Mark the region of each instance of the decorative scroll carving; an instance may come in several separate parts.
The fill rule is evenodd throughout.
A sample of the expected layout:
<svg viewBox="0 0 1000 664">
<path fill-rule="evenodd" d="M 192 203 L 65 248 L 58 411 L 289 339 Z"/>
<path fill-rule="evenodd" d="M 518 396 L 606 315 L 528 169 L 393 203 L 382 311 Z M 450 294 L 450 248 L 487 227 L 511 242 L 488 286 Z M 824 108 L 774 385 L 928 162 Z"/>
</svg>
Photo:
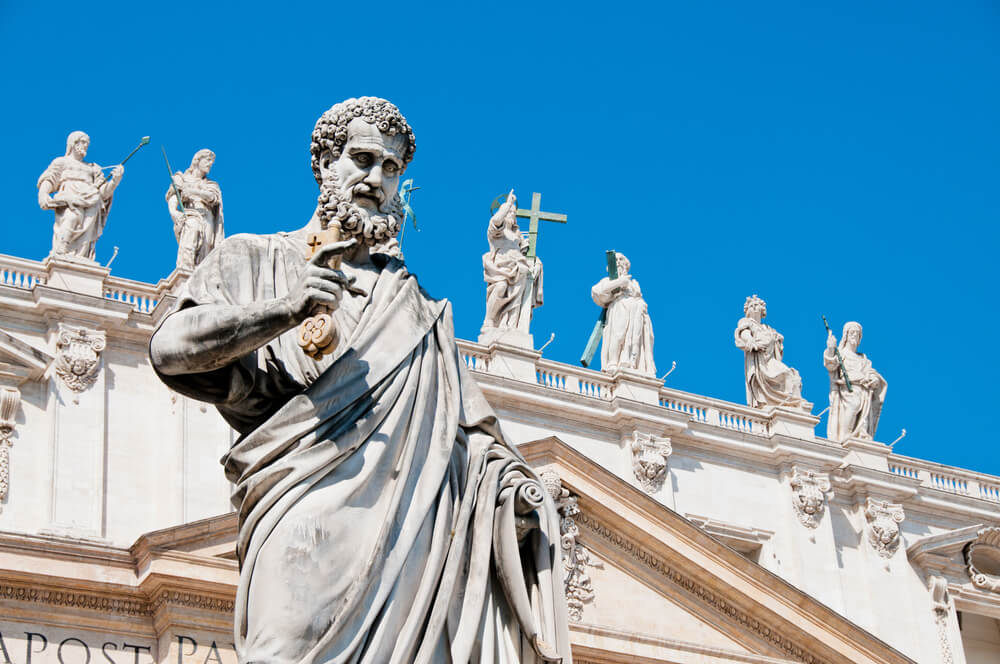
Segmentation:
<svg viewBox="0 0 1000 664">
<path fill-rule="evenodd" d="M 811 470 L 802 470 L 793 466 L 793 474 L 790 483 L 793 493 L 793 504 L 796 515 L 801 523 L 808 528 L 816 528 L 821 520 L 826 499 L 826 493 L 832 489 L 828 477 L 824 474 L 818 474 Z"/>
<path fill-rule="evenodd" d="M 947 581 L 943 577 L 933 576 L 929 580 L 929 588 L 932 596 L 933 608 L 942 655 L 942 664 L 953 664 L 953 656 L 947 627 L 950 604 L 947 592 Z"/>
<path fill-rule="evenodd" d="M 14 388 L 2 387 L 0 391 L 0 501 L 7 499 L 9 488 L 9 458 L 12 445 L 12 438 L 16 424 L 15 419 L 17 410 L 20 400 L 20 391 Z"/>
<path fill-rule="evenodd" d="M 60 323 L 56 346 L 55 372 L 72 391 L 81 392 L 91 386 L 96 380 L 99 364 L 99 353 L 106 348 L 106 334 L 102 331 L 95 331 Z"/>
<path fill-rule="evenodd" d="M 588 567 L 603 568 L 603 563 L 592 556 L 588 549 L 576 541 L 580 531 L 574 517 L 580 513 L 577 497 L 571 495 L 569 491 L 563 487 L 557 474 L 553 472 L 544 472 L 541 477 L 545 485 L 555 502 L 560 515 L 560 528 L 565 578 L 565 593 L 567 601 L 569 619 L 574 622 L 581 622 L 584 605 L 592 601 L 595 595 L 591 579 L 586 572 Z"/>
<path fill-rule="evenodd" d="M 965 549 L 965 558 L 970 579 L 975 586 L 983 590 L 1000 593 L 1000 527 L 987 527 L 978 531 L 976 539 Z"/>
<path fill-rule="evenodd" d="M 867 537 L 869 542 L 879 555 L 885 558 L 891 558 L 898 548 L 900 543 L 900 532 L 898 524 L 902 522 L 905 516 L 902 505 L 868 498 L 866 504 L 865 515 L 869 523 L 867 531 Z"/>
<path fill-rule="evenodd" d="M 648 493 L 655 493 L 662 485 L 666 475 L 667 459 L 673 450 L 669 438 L 660 438 L 647 434 L 635 432 L 631 446 L 634 475 L 644 490 Z"/>
</svg>

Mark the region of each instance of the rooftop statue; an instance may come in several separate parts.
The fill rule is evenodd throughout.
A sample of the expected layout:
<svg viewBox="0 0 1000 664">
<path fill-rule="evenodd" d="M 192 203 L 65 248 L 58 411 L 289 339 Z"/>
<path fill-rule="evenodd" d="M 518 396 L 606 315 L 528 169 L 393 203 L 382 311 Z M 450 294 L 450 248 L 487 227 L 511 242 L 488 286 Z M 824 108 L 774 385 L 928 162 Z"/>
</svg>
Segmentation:
<svg viewBox="0 0 1000 664">
<path fill-rule="evenodd" d="M 827 347 L 822 358 L 830 376 L 830 409 L 828 417 L 827 438 L 832 441 L 843 442 L 851 438 L 870 440 L 874 438 L 887 389 L 887 382 L 873 367 L 871 362 L 864 354 L 857 351 L 862 337 L 862 326 L 856 322 L 849 322 L 844 325 L 839 347 L 832 332 L 828 332 Z"/>
<path fill-rule="evenodd" d="M 43 209 L 52 209 L 55 214 L 51 255 L 93 262 L 95 255 L 95 246 L 106 224 L 114 192 L 123 175 L 123 166 L 119 165 L 112 168 L 110 180 L 106 179 L 100 166 L 84 161 L 90 144 L 90 137 L 82 131 L 74 131 L 68 136 L 65 155 L 54 159 L 40 177 L 37 184 L 39 206 Z"/>
<path fill-rule="evenodd" d="M 744 317 L 739 320 L 735 332 L 735 345 L 745 351 L 745 377 L 747 404 L 758 409 L 770 406 L 788 406 L 811 410 L 811 405 L 801 397 L 802 383 L 799 372 L 783 363 L 783 345 L 784 337 L 773 328 L 762 322 L 766 315 L 766 303 L 755 294 L 745 300 Z"/>
<path fill-rule="evenodd" d="M 654 377 L 656 371 L 653 355 L 653 332 L 646 302 L 643 298 L 639 284 L 629 273 L 630 262 L 622 253 L 615 253 L 618 278 L 605 277 L 592 288 L 592 299 L 597 305 L 605 308 L 607 313 L 603 331 L 601 357 L 602 371 L 613 373 L 620 369 L 631 370 Z"/>
<path fill-rule="evenodd" d="M 238 554 L 240 577 L 235 606 L 235 643 L 240 663 L 429 662 L 571 662 L 561 570 L 559 516 L 542 482 L 503 437 L 495 415 L 458 357 L 449 301 L 430 298 L 398 258 L 374 251 L 396 236 L 403 216 L 396 185 L 416 149 L 412 130 L 397 108 L 383 99 L 364 97 L 336 104 L 319 118 L 311 139 L 312 168 L 321 192 L 315 212 L 303 229 L 271 235 L 237 235 L 227 238 L 197 266 L 179 295 L 177 308 L 151 337 L 151 361 L 166 384 L 183 394 L 212 403 L 241 436 L 223 460 L 239 514 Z M 331 352 L 305 353 L 299 344 L 301 322 L 329 315 L 337 331 Z"/>
<path fill-rule="evenodd" d="M 482 255 L 484 278 L 487 284 L 486 313 L 480 336 L 486 342 L 506 330 L 516 330 L 528 335 L 534 307 L 543 305 L 542 274 L 542 263 L 537 257 L 531 258 L 527 257 L 528 241 L 521 234 L 517 221 L 517 199 L 512 190 L 491 219 L 487 231 L 490 251 Z"/>
<path fill-rule="evenodd" d="M 187 171 L 173 173 L 172 182 L 166 193 L 166 200 L 173 223 L 174 233 L 178 243 L 177 268 L 189 271 L 202 262 L 206 255 L 221 242 L 224 236 L 222 199 L 219 185 L 206 177 L 215 162 L 215 154 L 211 150 L 203 149 L 196 152 Z"/>
</svg>

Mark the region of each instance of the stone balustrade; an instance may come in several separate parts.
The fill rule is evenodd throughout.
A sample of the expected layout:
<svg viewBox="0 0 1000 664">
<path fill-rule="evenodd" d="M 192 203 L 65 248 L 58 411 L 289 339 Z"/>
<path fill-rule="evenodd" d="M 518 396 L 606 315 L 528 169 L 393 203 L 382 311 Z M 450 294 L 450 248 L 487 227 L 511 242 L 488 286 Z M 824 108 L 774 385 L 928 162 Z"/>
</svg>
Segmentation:
<svg viewBox="0 0 1000 664">
<path fill-rule="evenodd" d="M 0 285 L 30 290 L 36 283 L 45 283 L 46 272 L 43 264 L 35 261 L 0 254 Z"/>
<path fill-rule="evenodd" d="M 162 298 L 167 287 L 165 282 L 161 282 L 160 287 L 155 287 L 147 283 L 109 276 L 104 280 L 104 298 L 126 303 L 132 305 L 135 310 L 141 313 L 151 313 Z"/>
<path fill-rule="evenodd" d="M 893 454 L 888 457 L 889 473 L 910 479 L 919 480 L 922 486 L 958 495 L 967 496 L 1000 503 L 1000 478 L 993 476 L 913 458 Z"/>
</svg>

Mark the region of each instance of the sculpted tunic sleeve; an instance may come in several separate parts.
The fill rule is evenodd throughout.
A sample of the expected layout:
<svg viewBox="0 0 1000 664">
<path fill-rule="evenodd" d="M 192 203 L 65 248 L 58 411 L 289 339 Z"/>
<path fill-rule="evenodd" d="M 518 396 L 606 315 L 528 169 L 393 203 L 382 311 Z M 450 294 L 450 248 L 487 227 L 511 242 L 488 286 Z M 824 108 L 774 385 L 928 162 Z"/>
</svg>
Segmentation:
<svg viewBox="0 0 1000 664">
<path fill-rule="evenodd" d="M 272 414 L 294 395 L 301 392 L 331 361 L 326 358 L 320 362 L 312 361 L 300 351 L 295 340 L 296 329 L 292 329 L 229 365 L 213 371 L 172 376 L 160 374 L 160 378 L 172 389 L 186 396 L 215 404 L 228 423 L 241 434 L 251 430 Z M 237 235 L 225 240 L 197 267 L 180 293 L 177 311 L 208 305 L 242 305 L 274 299 L 287 293 L 305 263 L 301 250 L 289 237 Z M 193 320 L 196 326 L 213 315 L 212 307 L 207 307 Z"/>
</svg>

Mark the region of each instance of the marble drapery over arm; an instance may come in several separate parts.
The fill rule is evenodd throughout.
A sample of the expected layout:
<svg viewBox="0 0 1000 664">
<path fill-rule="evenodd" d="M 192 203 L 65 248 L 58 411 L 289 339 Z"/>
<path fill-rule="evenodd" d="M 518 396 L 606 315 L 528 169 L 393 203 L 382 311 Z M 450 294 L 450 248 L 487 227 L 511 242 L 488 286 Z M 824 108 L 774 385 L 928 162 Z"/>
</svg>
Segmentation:
<svg viewBox="0 0 1000 664">
<path fill-rule="evenodd" d="M 626 369 L 653 376 L 656 372 L 653 354 L 653 331 L 647 308 L 638 281 L 626 274 L 613 281 L 606 277 L 593 286 L 591 294 L 594 302 L 607 310 L 602 340 L 602 371 L 613 372 L 619 369 Z"/>
<path fill-rule="evenodd" d="M 191 396 L 214 402 L 242 436 L 223 461 L 240 515 L 239 557 L 242 571 L 236 605 L 236 636 L 241 662 L 296 663 L 526 662 L 571 661 L 560 570 L 558 516 L 539 479 L 504 440 L 493 412 L 458 358 L 448 302 L 430 299 L 398 260 L 374 256 L 382 271 L 368 297 L 347 297 L 335 314 L 344 342 L 336 354 L 316 362 L 299 351 L 292 330 L 228 367 L 202 374 L 163 377 L 169 385 Z M 196 269 L 181 297 L 180 307 L 262 301 L 283 295 L 303 264 L 304 245 L 288 235 L 231 237 Z"/>
</svg>

